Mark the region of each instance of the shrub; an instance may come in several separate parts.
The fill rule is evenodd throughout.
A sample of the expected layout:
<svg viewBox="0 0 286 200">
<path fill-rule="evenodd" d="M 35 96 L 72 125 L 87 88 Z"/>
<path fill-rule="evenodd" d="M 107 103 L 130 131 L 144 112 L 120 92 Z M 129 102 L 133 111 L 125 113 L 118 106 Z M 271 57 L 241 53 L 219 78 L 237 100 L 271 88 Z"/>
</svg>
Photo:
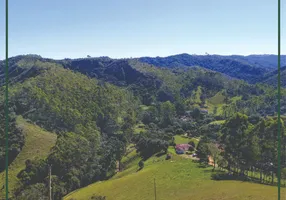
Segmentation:
<svg viewBox="0 0 286 200">
<path fill-rule="evenodd" d="M 91 198 L 91 200 L 106 200 L 106 197 L 105 196 L 101 196 L 93 195 Z"/>
<path fill-rule="evenodd" d="M 167 160 L 171 159 L 171 155 L 169 154 L 167 154 L 166 159 Z"/>
<path fill-rule="evenodd" d="M 178 135 L 180 135 L 184 133 L 184 130 L 181 128 L 177 128 L 179 129 L 176 129 L 175 133 Z"/>
<path fill-rule="evenodd" d="M 196 146 L 194 142 L 195 141 L 190 141 L 188 144 L 192 146 L 194 149 Z"/>
<path fill-rule="evenodd" d="M 192 146 L 190 146 L 189 149 L 189 151 L 194 151 L 196 149 Z"/>
<path fill-rule="evenodd" d="M 169 146 L 169 142 L 164 140 L 158 139 L 152 139 L 141 137 L 138 141 L 136 145 L 137 152 L 140 152 L 141 156 L 145 159 L 149 158 L 150 157 L 156 153 L 158 153 L 162 151 L 167 152 L 168 146 Z M 164 139 L 170 139 L 168 138 L 170 137 L 166 138 Z"/>
<path fill-rule="evenodd" d="M 35 199 L 48 200 L 48 199 L 46 195 L 48 191 L 46 185 L 42 183 L 36 183 L 38 184 L 31 185 L 26 188 L 18 193 L 15 199 L 18 200 L 28 200 Z"/>
<path fill-rule="evenodd" d="M 143 169 L 144 167 L 144 162 L 145 161 L 141 160 L 140 161 L 138 164 L 140 169 Z"/>
</svg>

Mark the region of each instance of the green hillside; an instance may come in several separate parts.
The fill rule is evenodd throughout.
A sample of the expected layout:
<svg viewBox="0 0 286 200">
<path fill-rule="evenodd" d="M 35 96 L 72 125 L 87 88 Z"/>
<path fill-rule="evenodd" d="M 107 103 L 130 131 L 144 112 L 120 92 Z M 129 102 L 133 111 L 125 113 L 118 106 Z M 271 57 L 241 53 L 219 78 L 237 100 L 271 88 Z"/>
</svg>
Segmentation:
<svg viewBox="0 0 286 200">
<path fill-rule="evenodd" d="M 198 200 L 218 200 L 222 199 L 243 200 L 249 199 L 254 200 L 265 200 L 277 198 L 277 188 L 272 186 L 266 186 L 258 184 L 238 181 L 216 181 L 211 179 L 212 173 L 210 168 L 200 168 L 198 164 L 189 159 L 184 159 L 174 155 L 171 160 L 152 163 L 152 157 L 147 163 L 142 171 L 131 173 L 118 179 L 113 179 L 93 184 L 78 190 L 64 197 L 64 200 L 85 200 L 92 199 L 92 196 L 106 196 L 108 200 L 135 200 L 133 199 L 147 200 L 154 199 L 154 177 L 156 180 L 157 199 L 172 200 L 183 200 L 187 199 Z M 282 193 L 286 192 L 283 188 Z"/>
<path fill-rule="evenodd" d="M 49 155 L 51 148 L 55 145 L 57 136 L 53 133 L 48 132 L 35 125 L 29 123 L 25 121 L 22 117 L 17 117 L 17 126 L 23 131 L 25 138 L 25 142 L 21 152 L 19 154 L 14 161 L 10 164 L 9 169 L 9 191 L 12 191 L 14 191 L 21 184 L 17 177 L 18 173 L 25 168 L 25 161 L 29 159 L 29 160 L 33 160 L 37 158 L 45 158 Z M 1 188 L 3 184 L 4 186 L 5 171 L 0 174 L 0 178 L 1 176 L 0 182 Z M 4 193 L 5 189 L 2 189 L 0 198 L 4 197 Z M 10 196 L 14 193 L 11 192 Z"/>
<path fill-rule="evenodd" d="M 45 199 L 47 195 L 47 166 L 52 164 L 52 183 L 54 200 L 60 200 L 69 193 L 83 199 L 89 198 L 95 193 L 118 199 L 152 199 L 152 182 L 155 175 L 158 185 L 158 198 L 167 199 L 208 199 L 221 199 L 225 194 L 228 199 L 259 199 L 261 194 L 270 199 L 275 190 L 265 184 L 275 185 L 277 178 L 277 162 L 276 135 L 277 120 L 271 117 L 276 113 L 276 93 L 272 86 L 260 84 L 250 84 L 201 67 L 185 67 L 163 68 L 141 62 L 137 59 L 113 59 L 104 57 L 100 58 L 54 60 L 31 55 L 29 56 L 20 56 L 9 59 L 11 74 L 9 95 L 10 123 L 11 136 L 9 142 L 11 194 L 16 196 L 16 200 Z M 239 181 L 212 181 L 212 173 L 209 168 L 198 167 L 210 163 L 212 158 L 215 165 L 247 181 L 255 174 L 257 184 L 244 182 L 238 187 L 234 187 Z M 190 143 L 191 146 L 182 157 L 174 155 L 171 160 L 165 161 L 166 153 L 175 154 L 174 145 Z M 0 128 L 0 171 L 4 171 L 5 147 L 5 130 Z M 2 119 L 4 119 L 3 86 L 3 71 L 0 71 L 0 106 Z M 282 89 L 281 111 L 286 113 L 286 90 Z M 191 153 L 197 153 L 199 164 L 191 161 Z M 139 163 L 146 166 L 137 173 Z M 3 128 L 5 121 L 1 120 L 0 123 Z M 286 175 L 286 165 L 283 165 L 284 170 Z M 259 195 L 257 190 L 263 191 Z"/>
<path fill-rule="evenodd" d="M 47 194 L 46 186 L 41 187 L 46 184 L 47 167 L 50 163 L 54 166 L 53 171 L 53 178 L 59 180 L 62 185 L 54 183 L 54 188 L 55 198 L 59 198 L 64 194 L 77 188 L 81 185 L 87 185 L 99 179 L 108 177 L 114 173 L 115 168 L 116 158 L 120 156 L 120 149 L 124 150 L 123 145 L 125 145 L 128 134 L 133 132 L 136 114 L 135 110 L 137 103 L 131 93 L 124 89 L 113 85 L 90 78 L 82 74 L 60 67 L 52 62 L 41 62 L 46 67 L 36 75 L 22 81 L 13 82 L 10 88 L 10 108 L 14 115 L 21 116 L 35 124 L 57 134 L 57 141 L 53 141 L 55 144 L 51 152 L 47 152 L 45 156 L 40 158 L 30 157 L 31 163 L 28 167 L 25 164 L 15 171 L 11 170 L 11 176 L 12 190 L 14 186 L 13 180 L 17 180 L 17 186 L 19 186 L 19 196 L 30 196 L 30 198 L 42 198 L 40 197 L 32 197 L 35 188 L 42 187 L 37 194 L 43 197 Z M 22 149 L 19 149 L 20 155 L 29 153 L 25 145 Z M 34 143 L 40 140 L 39 145 L 42 142 L 47 142 L 48 138 L 35 138 Z M 1 144 L 4 143 L 4 131 L 1 130 Z M 112 152 L 105 153 L 102 148 L 109 148 Z M 19 64 L 22 67 L 29 63 L 24 61 Z M 38 66 L 38 62 L 34 62 L 36 68 L 43 66 Z M 17 175 L 22 170 L 18 180 Z M 74 174 L 70 174 L 70 170 L 74 171 Z M 85 177 L 80 174 L 85 173 Z M 14 150 L 12 145 L 11 149 Z"/>
</svg>

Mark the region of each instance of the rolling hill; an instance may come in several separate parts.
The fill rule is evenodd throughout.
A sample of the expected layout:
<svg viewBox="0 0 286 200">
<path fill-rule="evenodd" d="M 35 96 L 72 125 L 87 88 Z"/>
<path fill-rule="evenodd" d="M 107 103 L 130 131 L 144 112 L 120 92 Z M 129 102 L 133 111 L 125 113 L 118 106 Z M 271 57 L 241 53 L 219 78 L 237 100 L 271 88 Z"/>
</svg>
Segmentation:
<svg viewBox="0 0 286 200">
<path fill-rule="evenodd" d="M 273 71 L 266 74 L 262 77 L 257 80 L 256 82 L 258 82 L 274 86 L 275 87 L 277 87 L 278 73 L 278 71 L 276 70 Z M 282 66 L 284 67 L 281 67 L 280 71 L 281 79 L 281 85 L 282 87 L 286 87 L 286 66 Z"/>
<path fill-rule="evenodd" d="M 32 160 L 40 158 L 45 158 L 49 155 L 51 148 L 55 145 L 57 136 L 53 133 L 48 132 L 43 130 L 39 127 L 26 121 L 21 117 L 17 117 L 17 126 L 23 131 L 25 138 L 25 142 L 22 150 L 12 163 L 10 164 L 9 169 L 9 189 L 11 197 L 16 188 L 20 187 L 21 183 L 17 177 L 17 176 L 26 166 L 25 164 L 26 160 Z M 5 171 L 0 173 L 0 183 L 1 189 L 4 184 Z M 5 187 L 0 192 L 0 199 L 4 198 Z"/>
<path fill-rule="evenodd" d="M 274 72 L 237 58 L 226 58 L 219 56 L 199 56 L 194 59 L 189 55 L 184 54 L 177 56 L 172 56 L 160 63 L 146 61 L 145 58 L 133 59 L 112 59 L 108 57 L 54 60 L 35 55 L 18 56 L 9 59 L 10 88 L 9 92 L 11 117 L 18 119 L 10 123 L 15 133 L 10 139 L 11 162 L 10 166 L 11 193 L 17 190 L 13 195 L 23 200 L 24 196 L 37 199 L 46 197 L 47 191 L 47 164 L 53 164 L 53 193 L 56 200 L 70 193 L 66 198 L 72 197 L 81 199 L 90 198 L 93 192 L 111 197 L 111 192 L 118 194 L 118 199 L 143 199 L 152 198 L 148 180 L 155 174 L 158 179 L 158 197 L 183 199 L 189 197 L 205 199 L 211 195 L 216 200 L 226 195 L 230 198 L 237 199 L 249 198 L 235 188 L 237 181 L 218 181 L 212 180 L 213 173 L 200 168 L 198 164 L 174 155 L 172 160 L 153 163 L 154 155 L 160 148 L 169 148 L 179 140 L 186 143 L 190 141 L 187 137 L 183 139 L 182 134 L 200 138 L 209 137 L 214 142 L 219 136 L 220 127 L 239 112 L 249 116 L 252 122 L 274 115 L 276 110 L 275 91 L 271 85 L 263 84 L 265 80 L 271 80 Z M 238 190 L 245 190 L 254 199 L 262 198 L 258 192 L 251 192 L 249 188 L 268 191 L 264 194 L 269 198 L 274 195 L 273 188 L 252 183 L 242 183 Z M 0 74 L 0 105 L 3 109 L 4 63 L 2 60 Z M 141 159 L 145 159 L 145 169 L 136 173 L 137 164 Z M 132 162 L 125 155 L 130 149 L 130 144 L 134 144 L 138 152 L 131 151 Z M 117 166 L 122 162 L 125 170 L 116 174 Z M 4 145 L 4 129 L 0 129 L 0 142 Z M 286 95 L 281 101 L 282 111 L 285 112 Z M 0 148 L 0 158 L 4 160 L 4 148 Z M 245 81 L 259 80 L 259 84 L 250 84 Z M 204 196 L 201 192 L 204 188 L 211 191 Z M 120 188 L 121 183 L 133 189 Z M 142 189 L 134 188 L 141 181 Z M 217 188 L 211 189 L 212 184 L 218 184 Z M 3 174 L 4 165 L 1 161 L 1 171 Z M 39 146 L 31 144 L 39 140 Z M 282 89 L 282 94 L 286 94 L 286 90 Z M 26 139 L 22 141 L 22 134 Z M 163 160 L 165 156 L 157 158 Z M 195 145 L 199 142 L 194 139 Z M 183 184 L 179 183 L 180 178 Z"/>
<path fill-rule="evenodd" d="M 213 173 L 210 168 L 200 168 L 198 164 L 189 159 L 185 159 L 174 155 L 171 160 L 164 160 L 164 157 L 159 158 L 155 157 L 147 161 L 144 168 L 140 171 L 136 173 L 137 167 L 137 163 L 134 163 L 133 169 L 126 174 L 125 172 L 120 172 L 112 179 L 107 181 L 99 182 L 73 192 L 64 197 L 64 200 L 87 200 L 92 199 L 93 196 L 105 196 L 107 200 L 135 200 L 133 199 L 147 200 L 154 199 L 154 177 L 156 180 L 156 193 L 157 199 L 172 200 L 183 200 L 187 199 L 198 200 L 216 200 L 221 199 L 244 200 L 250 199 L 253 200 L 265 200 L 277 198 L 277 188 L 272 186 L 267 186 L 253 183 L 230 180 L 221 181 L 213 180 L 212 177 Z M 286 190 L 282 189 L 282 195 L 286 194 Z M 125 173 L 122 177 L 120 173 Z M 152 160 L 158 160 L 154 163 Z"/>
<path fill-rule="evenodd" d="M 208 69 L 223 73 L 232 77 L 245 80 L 252 83 L 254 82 L 254 80 L 268 72 L 275 70 L 277 65 L 277 56 L 273 55 L 256 55 L 242 56 L 234 55 L 230 56 L 212 55 L 197 55 L 181 54 L 165 57 L 145 57 L 139 58 L 140 61 L 157 66 L 172 68 L 177 67 L 188 67 L 199 66 Z M 286 56 L 282 56 L 281 60 L 281 64 L 284 65 L 286 64 Z"/>
</svg>

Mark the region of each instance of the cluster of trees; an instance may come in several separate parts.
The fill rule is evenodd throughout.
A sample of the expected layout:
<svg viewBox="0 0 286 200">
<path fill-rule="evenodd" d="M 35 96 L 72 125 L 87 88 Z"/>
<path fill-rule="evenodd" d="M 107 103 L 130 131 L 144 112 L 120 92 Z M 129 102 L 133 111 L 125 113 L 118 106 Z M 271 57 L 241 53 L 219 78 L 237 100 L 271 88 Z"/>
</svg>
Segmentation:
<svg viewBox="0 0 286 200">
<path fill-rule="evenodd" d="M 10 110 L 8 117 L 8 135 L 9 133 L 8 140 L 8 153 L 9 157 L 8 160 L 8 164 L 10 164 L 16 157 L 20 152 L 21 151 L 24 144 L 24 135 L 21 129 L 17 126 L 16 121 L 16 117 L 11 106 L 9 106 L 9 110 Z M 6 122 L 5 107 L 4 103 L 0 103 L 0 155 L 0 172 L 4 170 L 5 168 L 6 160 L 5 162 L 6 148 L 6 130 L 5 132 L 6 126 Z"/>
<path fill-rule="evenodd" d="M 124 154 L 126 145 L 132 138 L 134 126 L 136 124 L 137 108 L 138 103 L 131 93 L 121 88 L 89 78 L 83 75 L 61 68 L 51 66 L 39 75 L 35 77 L 18 84 L 11 88 L 11 108 L 14 108 L 16 114 L 20 115 L 47 130 L 58 133 L 58 138 L 56 143 L 47 159 L 26 161 L 26 168 L 18 174 L 18 178 L 21 180 L 22 184 L 16 192 L 17 196 L 23 196 L 36 190 L 41 190 L 43 184 L 47 184 L 46 180 L 48 172 L 47 165 L 53 165 L 52 170 L 54 186 L 53 191 L 55 199 L 59 199 L 64 195 L 76 189 L 87 185 L 96 181 L 105 179 L 113 175 L 116 169 L 116 162 L 121 160 L 121 158 Z M 10 130 L 14 133 L 10 139 L 10 158 L 14 157 L 19 153 L 24 142 L 20 131 L 16 130 L 15 117 L 10 116 Z M 2 170 L 4 166 L 2 161 L 4 157 L 4 131 L 1 130 L 1 152 L 0 156 Z M 46 191 L 42 189 L 41 193 L 44 195 Z M 1 123 L 6 122 L 1 119 Z"/>
<path fill-rule="evenodd" d="M 172 143 L 173 145 L 173 133 L 171 132 L 167 132 L 163 130 L 153 129 L 151 129 L 146 132 L 142 133 L 141 133 L 133 138 L 133 141 L 136 145 L 137 153 L 138 151 L 144 160 L 145 160 L 157 153 L 162 152 L 166 153 L 168 148 Z"/>
<path fill-rule="evenodd" d="M 148 65 L 135 60 L 113 60 L 109 58 L 54 61 L 33 56 L 15 58 L 10 60 L 12 68 L 17 72 L 11 82 L 10 93 L 11 111 L 10 124 L 9 153 L 10 163 L 21 150 L 24 143 L 24 137 L 21 130 L 17 128 L 15 119 L 16 115 L 20 115 L 45 129 L 58 134 L 58 139 L 48 158 L 39 160 L 27 160 L 25 169 L 17 174 L 23 185 L 15 192 L 20 199 L 27 195 L 31 199 L 39 199 L 37 195 L 45 196 L 47 180 L 47 166 L 52 164 L 53 184 L 53 192 L 57 200 L 67 193 L 96 181 L 106 179 L 113 175 L 116 170 L 116 162 L 120 161 L 126 150 L 126 146 L 130 143 L 134 143 L 143 160 L 158 152 L 166 152 L 169 145 L 174 145 L 174 135 L 186 133 L 193 136 L 204 136 L 197 148 L 202 161 L 207 163 L 207 156 L 212 155 L 214 162 L 228 170 L 244 173 L 255 170 L 264 174 L 271 173 L 275 176 L 275 163 L 277 156 L 274 148 L 269 146 L 276 146 L 275 119 L 262 119 L 256 116 L 265 116 L 273 113 L 276 108 L 275 99 L 275 93 L 271 87 L 259 84 L 251 85 L 240 80 L 234 80 L 218 73 L 197 67 L 164 69 Z M 224 115 L 219 116 L 201 112 L 207 100 L 218 93 L 222 92 L 225 99 Z M 4 169 L 5 144 L 4 129 L 0 129 L 0 171 Z M 144 122 L 146 131 L 134 135 L 136 124 Z M 227 119 L 225 125 L 210 124 L 211 121 Z M 223 153 L 213 142 L 222 143 Z M 241 97 L 236 101 L 232 101 L 232 97 Z M 140 104 L 144 105 L 144 109 L 139 109 Z M 4 119 L 4 114 L 0 112 L 0 117 Z M 286 100 L 282 98 L 282 106 Z M 5 127 L 2 119 L 1 127 Z M 282 93 L 286 97 L 284 89 Z M 245 117 L 250 114 L 254 116 Z M 1 103 L 0 108 L 5 104 Z"/>
<path fill-rule="evenodd" d="M 277 146 L 278 148 L 278 123 L 277 119 L 270 118 L 262 119 L 255 125 L 250 124 L 247 116 L 239 113 L 232 118 L 227 121 L 222 130 L 222 136 L 221 140 L 225 147 L 224 157 L 228 164 L 226 169 L 231 170 L 244 174 L 259 172 L 260 174 L 260 181 L 263 181 L 263 175 L 267 176 L 271 176 L 271 182 L 273 183 L 275 175 L 277 175 L 278 153 Z M 285 130 L 283 121 L 281 119 L 281 128 L 282 138 L 284 138 Z M 282 157 L 285 157 L 285 148 L 282 152 Z M 285 140 L 282 141 L 282 146 L 286 146 Z"/>
<path fill-rule="evenodd" d="M 275 177 L 277 177 L 278 151 L 278 119 L 271 117 L 261 118 L 258 120 L 251 120 L 246 114 L 236 113 L 233 117 L 229 118 L 220 129 L 220 136 L 216 141 L 206 137 L 202 139 L 198 145 L 198 155 L 201 159 L 202 162 L 208 162 L 208 156 L 211 155 L 215 163 L 219 167 L 241 176 L 259 177 L 259 182 L 265 182 L 269 181 L 269 176 L 273 185 Z M 283 159 L 282 163 L 282 167 L 285 168 L 285 150 L 286 142 L 284 122 L 285 121 L 281 120 L 282 146 L 281 154 Z"/>
</svg>

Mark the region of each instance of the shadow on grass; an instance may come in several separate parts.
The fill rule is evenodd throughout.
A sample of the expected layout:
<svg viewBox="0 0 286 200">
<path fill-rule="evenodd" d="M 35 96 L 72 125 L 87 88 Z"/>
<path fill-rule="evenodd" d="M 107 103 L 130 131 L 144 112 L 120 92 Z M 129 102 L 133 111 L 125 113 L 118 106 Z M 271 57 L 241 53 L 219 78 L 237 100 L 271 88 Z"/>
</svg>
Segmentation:
<svg viewBox="0 0 286 200">
<path fill-rule="evenodd" d="M 167 154 L 165 153 L 167 152 L 159 152 L 161 153 L 157 153 L 156 156 L 156 157 L 160 157 Z"/>
<path fill-rule="evenodd" d="M 210 166 L 208 164 L 199 162 L 200 161 L 195 161 L 195 160 L 193 161 L 197 163 L 199 168 L 209 168 Z"/>
<path fill-rule="evenodd" d="M 140 168 L 139 168 L 135 171 L 137 172 L 141 171 L 143 168 L 144 167 Z"/>
<path fill-rule="evenodd" d="M 212 172 L 211 179 L 212 177 L 212 180 L 220 181 L 224 181 L 228 180 L 237 181 L 248 182 L 260 184 L 265 185 L 273 186 L 277 186 L 277 183 L 273 182 L 275 183 L 267 182 L 268 181 L 261 182 L 259 178 L 250 177 L 245 175 L 234 174 L 232 173 L 221 171 L 214 171 L 211 169 L 207 170 L 204 170 L 204 172 Z M 281 184 L 281 187 L 285 187 L 285 185 Z"/>
<path fill-rule="evenodd" d="M 204 173 L 214 173 L 213 169 L 212 168 L 210 169 L 203 170 Z"/>
</svg>

